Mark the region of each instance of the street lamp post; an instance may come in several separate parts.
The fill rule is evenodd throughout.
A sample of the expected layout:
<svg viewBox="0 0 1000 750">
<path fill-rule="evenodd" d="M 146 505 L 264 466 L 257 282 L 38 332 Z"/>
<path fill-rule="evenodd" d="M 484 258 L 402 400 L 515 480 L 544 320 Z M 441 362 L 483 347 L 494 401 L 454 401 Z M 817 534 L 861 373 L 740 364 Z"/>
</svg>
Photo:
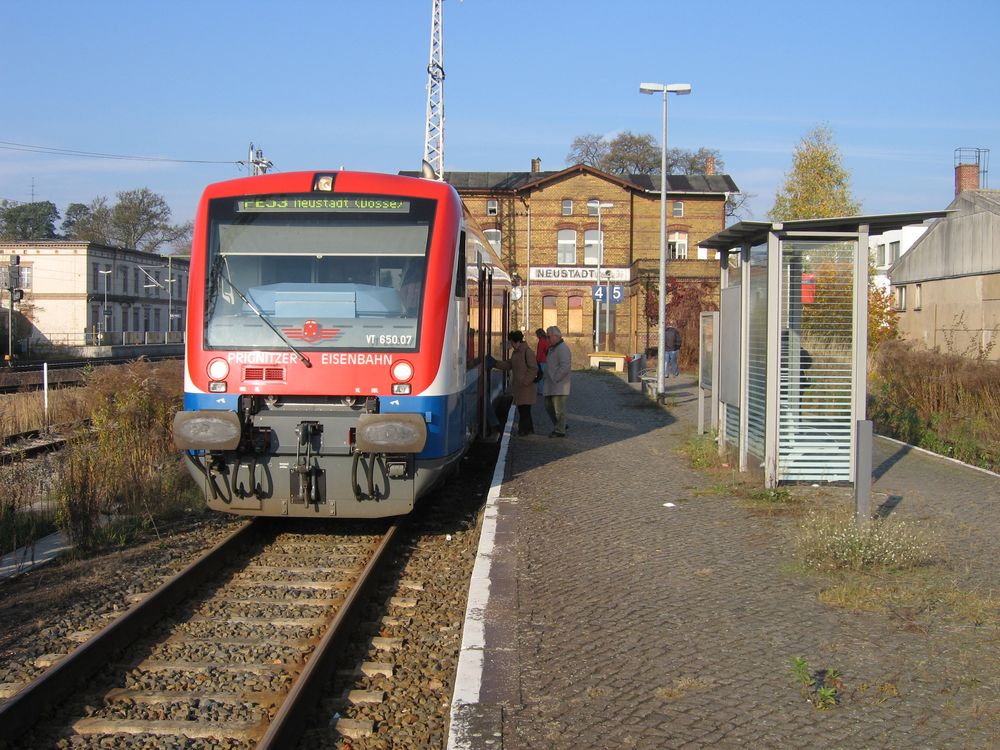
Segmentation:
<svg viewBox="0 0 1000 750">
<path fill-rule="evenodd" d="M 614 207 L 614 203 L 604 202 L 597 200 L 595 204 L 596 206 L 598 222 L 598 246 L 597 269 L 597 285 L 599 289 L 601 285 L 601 268 L 603 261 L 603 252 L 604 246 L 602 224 L 602 209 L 609 209 Z M 595 334 L 594 347 L 595 351 L 601 351 L 600 340 L 600 327 L 601 301 L 598 297 L 595 318 Z"/>
<path fill-rule="evenodd" d="M 640 83 L 640 93 L 648 94 L 662 93 L 661 181 L 661 207 L 659 265 L 659 289 L 658 310 L 659 322 L 657 368 L 657 390 L 658 396 L 665 392 L 664 367 L 666 358 L 665 345 L 667 262 L 666 244 L 667 228 L 667 183 L 666 164 L 667 142 L 667 94 L 690 95 L 692 88 L 690 84 L 676 83 L 672 84 Z"/>
</svg>

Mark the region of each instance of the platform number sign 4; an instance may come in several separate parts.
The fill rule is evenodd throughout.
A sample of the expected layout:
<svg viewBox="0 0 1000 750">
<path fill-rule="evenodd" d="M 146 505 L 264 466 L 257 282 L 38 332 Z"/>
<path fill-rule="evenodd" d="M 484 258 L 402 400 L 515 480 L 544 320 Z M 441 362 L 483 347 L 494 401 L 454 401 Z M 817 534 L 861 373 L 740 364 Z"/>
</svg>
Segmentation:
<svg viewBox="0 0 1000 750">
<path fill-rule="evenodd" d="M 624 300 L 624 287 L 619 285 L 610 286 L 594 285 L 592 288 L 592 296 L 594 300 L 611 304 L 617 304 Z"/>
</svg>

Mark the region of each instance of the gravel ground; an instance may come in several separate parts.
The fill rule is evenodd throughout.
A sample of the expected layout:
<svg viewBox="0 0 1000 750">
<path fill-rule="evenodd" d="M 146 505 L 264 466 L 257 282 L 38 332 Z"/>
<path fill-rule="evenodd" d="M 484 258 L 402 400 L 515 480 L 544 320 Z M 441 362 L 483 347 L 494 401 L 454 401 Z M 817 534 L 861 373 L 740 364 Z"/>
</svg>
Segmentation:
<svg viewBox="0 0 1000 750">
<path fill-rule="evenodd" d="M 321 711 L 313 718 L 302 748 L 422 748 L 443 746 L 463 624 L 468 583 L 478 543 L 478 516 L 492 472 L 497 446 L 485 446 L 465 459 L 460 474 L 425 501 L 397 546 L 397 563 L 382 581 L 340 676 L 332 681 Z M 178 618 L 191 618 L 171 630 L 160 628 L 136 648 L 155 661 L 179 660 L 212 664 L 200 670 L 119 668 L 117 685 L 147 691 L 184 690 L 202 693 L 248 690 L 283 691 L 291 677 L 285 672 L 224 672 L 221 665 L 286 660 L 292 655 L 282 645 L 247 646 L 201 643 L 199 639 L 308 639 L 316 634 L 311 626 L 281 620 L 293 617 L 322 616 L 327 608 L 305 603 L 311 598 L 336 599 L 342 594 L 338 588 L 319 591 L 276 583 L 298 577 L 290 569 L 322 565 L 332 571 L 308 575 L 309 580 L 338 582 L 344 577 L 343 566 L 360 566 L 366 558 L 358 553 L 319 553 L 305 540 L 291 539 L 233 576 L 227 599 L 214 599 L 180 608 Z M 23 683 L 42 670 L 35 662 L 41 655 L 65 653 L 77 644 L 70 634 L 97 629 L 130 605 L 133 596 L 150 590 L 228 532 L 237 520 L 214 516 L 188 528 L 175 530 L 162 540 L 84 560 L 65 560 L 0 587 L 0 682 Z M 205 722 L 256 721 L 262 717 L 261 707 L 249 702 L 221 703 L 208 697 L 151 704 L 73 700 L 83 715 L 101 718 L 164 719 Z M 62 737 L 45 746 L 64 747 L 247 748 L 243 741 L 107 735 L 99 737 Z M 350 740 L 336 731 L 336 718 L 373 721 L 374 731 L 371 737 Z M 345 697 L 349 690 L 384 690 L 386 699 L 378 704 L 352 705 Z M 392 677 L 353 675 L 364 661 L 393 662 Z M 241 618 L 267 618 L 271 624 L 241 623 Z M 267 600 L 294 602 L 294 616 L 288 606 Z"/>
<path fill-rule="evenodd" d="M 491 480 L 498 446 L 479 446 L 463 463 L 462 470 L 448 485 L 427 498 L 418 510 L 397 549 L 398 563 L 381 583 L 377 596 L 363 619 L 367 621 L 346 655 L 340 677 L 332 681 L 320 712 L 313 719 L 300 744 L 300 749 L 334 748 L 341 750 L 442 748 L 446 742 L 450 703 L 462 634 L 468 588 L 479 539 L 479 513 Z M 336 730 L 338 718 L 374 722 L 371 736 L 350 739 Z M 382 703 L 352 705 L 346 697 L 351 690 L 385 692 Z M 357 672 L 362 662 L 392 662 L 392 678 L 381 675 L 369 677 Z M 375 642 L 375 638 L 401 639 L 400 643 Z"/>
<path fill-rule="evenodd" d="M 42 658 L 53 654 L 66 654 L 80 643 L 80 632 L 100 629 L 112 618 L 131 606 L 130 598 L 152 590 L 230 532 L 239 521 L 215 514 L 160 529 L 160 537 L 127 549 L 107 551 L 83 558 L 62 558 L 27 574 L 0 583 L 0 685 L 16 686 L 28 682 L 44 670 Z"/>
</svg>

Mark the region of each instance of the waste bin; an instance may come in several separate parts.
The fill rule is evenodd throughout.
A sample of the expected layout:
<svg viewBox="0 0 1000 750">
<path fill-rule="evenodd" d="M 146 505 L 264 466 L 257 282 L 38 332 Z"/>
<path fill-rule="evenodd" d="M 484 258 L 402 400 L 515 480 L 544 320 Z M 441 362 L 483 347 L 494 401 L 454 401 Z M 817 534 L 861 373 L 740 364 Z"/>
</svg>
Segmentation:
<svg viewBox="0 0 1000 750">
<path fill-rule="evenodd" d="M 640 382 L 641 377 L 641 373 L 644 368 L 646 359 L 645 355 L 635 354 L 628 363 L 628 369 L 627 380 L 631 383 Z"/>
</svg>

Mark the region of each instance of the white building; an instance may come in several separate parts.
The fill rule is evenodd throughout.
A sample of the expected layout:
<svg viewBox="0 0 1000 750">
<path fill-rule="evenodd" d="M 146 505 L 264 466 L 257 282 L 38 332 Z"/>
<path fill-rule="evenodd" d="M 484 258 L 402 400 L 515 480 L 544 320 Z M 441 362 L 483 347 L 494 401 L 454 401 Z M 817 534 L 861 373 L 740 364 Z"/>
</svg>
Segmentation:
<svg viewBox="0 0 1000 750">
<path fill-rule="evenodd" d="M 15 304 L 14 324 L 15 352 L 37 351 L 62 346 L 105 346 L 179 343 L 183 341 L 189 268 L 188 259 L 74 241 L 24 241 L 0 243 L 0 265 L 7 266 L 15 255 L 20 259 L 20 287 L 24 292 L 23 299 Z M 6 349 L 7 315 L 2 315 L 3 343 Z M 5 307 L 10 301 L 4 294 Z"/>
<path fill-rule="evenodd" d="M 875 265 L 874 283 L 885 290 L 889 290 L 890 284 L 888 273 L 891 266 L 901 258 L 925 232 L 929 224 L 905 226 L 898 230 L 894 230 L 869 238 L 869 251 Z"/>
</svg>

